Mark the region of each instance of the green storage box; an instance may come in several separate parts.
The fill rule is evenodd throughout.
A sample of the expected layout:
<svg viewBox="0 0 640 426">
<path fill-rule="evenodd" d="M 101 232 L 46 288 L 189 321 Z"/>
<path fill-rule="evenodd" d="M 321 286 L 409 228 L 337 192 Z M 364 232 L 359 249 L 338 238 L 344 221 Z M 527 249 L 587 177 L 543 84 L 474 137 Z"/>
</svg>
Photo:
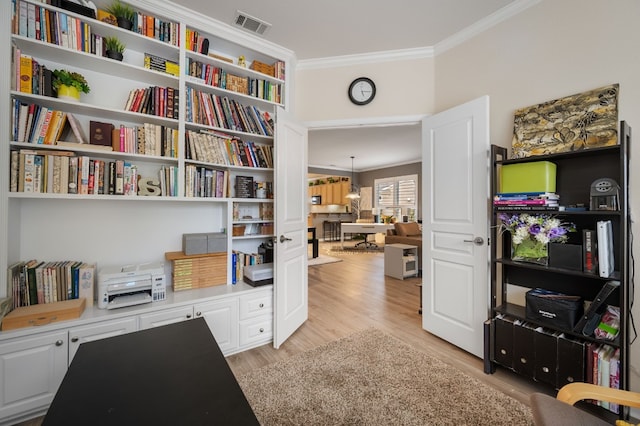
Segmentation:
<svg viewBox="0 0 640 426">
<path fill-rule="evenodd" d="M 519 164 L 502 165 L 500 173 L 500 193 L 506 193 L 541 192 L 556 192 L 556 164 L 546 161 L 539 161 Z"/>
</svg>

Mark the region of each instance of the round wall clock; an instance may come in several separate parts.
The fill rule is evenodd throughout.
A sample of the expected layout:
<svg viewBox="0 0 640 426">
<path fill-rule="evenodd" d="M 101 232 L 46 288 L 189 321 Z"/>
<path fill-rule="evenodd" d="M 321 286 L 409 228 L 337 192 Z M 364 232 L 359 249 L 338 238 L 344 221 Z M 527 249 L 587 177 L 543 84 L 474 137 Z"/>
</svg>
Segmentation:
<svg viewBox="0 0 640 426">
<path fill-rule="evenodd" d="M 348 94 L 349 98 L 354 104 L 359 105 L 365 105 L 371 102 L 374 98 L 376 94 L 376 87 L 374 83 L 371 79 L 364 77 L 359 77 L 354 80 L 350 85 L 348 90 Z"/>
</svg>

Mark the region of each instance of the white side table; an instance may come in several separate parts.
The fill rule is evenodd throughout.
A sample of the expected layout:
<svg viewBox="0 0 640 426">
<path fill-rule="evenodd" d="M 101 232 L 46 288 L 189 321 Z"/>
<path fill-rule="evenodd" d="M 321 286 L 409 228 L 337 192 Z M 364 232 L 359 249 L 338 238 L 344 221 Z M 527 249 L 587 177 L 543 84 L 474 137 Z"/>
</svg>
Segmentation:
<svg viewBox="0 0 640 426">
<path fill-rule="evenodd" d="M 398 279 L 402 279 L 409 277 L 417 276 L 419 271 L 417 246 L 402 244 L 387 244 L 384 248 L 384 274 Z"/>
</svg>

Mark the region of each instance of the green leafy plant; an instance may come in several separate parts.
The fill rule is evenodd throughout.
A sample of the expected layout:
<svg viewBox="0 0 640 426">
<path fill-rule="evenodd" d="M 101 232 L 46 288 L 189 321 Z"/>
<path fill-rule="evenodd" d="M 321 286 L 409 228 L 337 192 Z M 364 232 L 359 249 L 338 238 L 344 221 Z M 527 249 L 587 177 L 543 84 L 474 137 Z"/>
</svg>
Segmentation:
<svg viewBox="0 0 640 426">
<path fill-rule="evenodd" d="M 125 19 L 133 22 L 135 15 L 135 10 L 131 6 L 121 2 L 120 0 L 116 0 L 105 10 L 117 18 Z"/>
<path fill-rule="evenodd" d="M 90 88 L 85 78 L 79 73 L 66 70 L 59 70 L 57 69 L 53 71 L 53 76 L 52 85 L 55 90 L 58 90 L 61 85 L 64 85 L 74 87 L 79 91 L 85 93 L 90 93 Z"/>
<path fill-rule="evenodd" d="M 109 36 L 104 38 L 105 49 L 109 51 L 117 52 L 119 53 L 123 53 L 126 47 L 126 45 L 120 41 L 117 37 L 113 36 Z"/>
</svg>

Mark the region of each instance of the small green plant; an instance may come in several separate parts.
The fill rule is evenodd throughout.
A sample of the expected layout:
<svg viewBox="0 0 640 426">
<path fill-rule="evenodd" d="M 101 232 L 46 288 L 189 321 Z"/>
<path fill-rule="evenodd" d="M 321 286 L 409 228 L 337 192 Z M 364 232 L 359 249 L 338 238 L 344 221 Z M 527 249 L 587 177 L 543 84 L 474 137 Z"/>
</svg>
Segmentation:
<svg viewBox="0 0 640 426">
<path fill-rule="evenodd" d="M 117 37 L 113 36 L 109 36 L 104 38 L 105 49 L 108 51 L 118 52 L 119 53 L 123 53 L 126 47 L 126 45 L 120 41 Z"/>
<path fill-rule="evenodd" d="M 133 21 L 135 16 L 135 10 L 131 6 L 121 2 L 120 0 L 116 0 L 105 10 L 117 18 L 124 19 L 131 21 Z"/>
<path fill-rule="evenodd" d="M 52 85 L 55 90 L 58 90 L 61 85 L 64 85 L 74 87 L 79 91 L 85 93 L 90 93 L 90 88 L 85 78 L 79 73 L 66 70 L 59 70 L 57 69 L 53 71 L 53 78 Z"/>
</svg>

